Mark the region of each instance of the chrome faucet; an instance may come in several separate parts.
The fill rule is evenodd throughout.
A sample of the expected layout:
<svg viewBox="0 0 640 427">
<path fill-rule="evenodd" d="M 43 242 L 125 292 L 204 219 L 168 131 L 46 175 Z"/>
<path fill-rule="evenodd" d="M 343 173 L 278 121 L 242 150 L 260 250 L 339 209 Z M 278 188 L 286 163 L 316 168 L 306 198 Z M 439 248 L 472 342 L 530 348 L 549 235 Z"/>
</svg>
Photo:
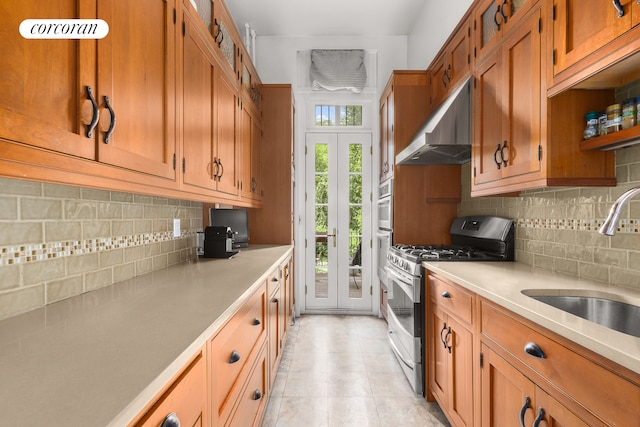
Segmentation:
<svg viewBox="0 0 640 427">
<path fill-rule="evenodd" d="M 607 217 L 598 232 L 603 235 L 612 236 L 616 233 L 617 228 L 620 218 L 620 214 L 622 209 L 632 197 L 640 193 L 640 186 L 631 189 L 622 194 L 613 204 Z"/>
</svg>

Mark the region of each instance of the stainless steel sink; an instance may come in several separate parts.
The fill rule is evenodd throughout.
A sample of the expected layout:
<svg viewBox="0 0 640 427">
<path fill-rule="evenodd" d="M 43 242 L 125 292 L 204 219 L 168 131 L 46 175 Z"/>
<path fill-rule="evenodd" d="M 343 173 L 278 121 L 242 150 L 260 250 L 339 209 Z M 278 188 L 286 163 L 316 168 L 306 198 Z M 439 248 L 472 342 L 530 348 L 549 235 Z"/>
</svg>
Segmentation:
<svg viewBox="0 0 640 427">
<path fill-rule="evenodd" d="M 525 290 L 521 292 L 530 297 L 547 304 L 569 313 L 617 331 L 640 338 L 640 307 L 630 304 L 605 297 L 601 297 L 581 295 L 568 295 L 544 294 L 542 290 Z"/>
</svg>

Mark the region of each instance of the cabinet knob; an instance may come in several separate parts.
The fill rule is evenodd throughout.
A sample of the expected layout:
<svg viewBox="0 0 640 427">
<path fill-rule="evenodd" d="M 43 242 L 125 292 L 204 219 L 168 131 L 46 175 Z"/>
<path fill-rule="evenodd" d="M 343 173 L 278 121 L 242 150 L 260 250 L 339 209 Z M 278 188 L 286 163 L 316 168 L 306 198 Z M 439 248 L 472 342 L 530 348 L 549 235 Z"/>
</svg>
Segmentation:
<svg viewBox="0 0 640 427">
<path fill-rule="evenodd" d="M 256 401 L 261 399 L 263 396 L 262 392 L 258 389 L 256 389 L 253 394 L 252 399 L 252 400 Z"/>
<path fill-rule="evenodd" d="M 445 292 L 442 292 L 441 296 L 444 298 L 451 298 L 451 294 L 447 291 L 443 291 Z"/>
<path fill-rule="evenodd" d="M 258 318 L 254 318 L 253 322 L 251 323 L 255 326 L 257 326 L 261 324 L 261 320 Z"/>
<path fill-rule="evenodd" d="M 172 412 L 167 415 L 164 419 L 160 425 L 160 427 L 180 427 L 180 423 L 179 419 L 176 414 Z"/>
<path fill-rule="evenodd" d="M 241 357 L 239 353 L 235 350 L 234 349 L 231 353 L 229 360 L 229 364 L 233 364 L 239 361 Z"/>
<path fill-rule="evenodd" d="M 273 298 L 272 301 L 274 303 L 279 303 L 279 301 L 280 303 L 279 298 L 275 297 L 277 298 Z"/>
<path fill-rule="evenodd" d="M 524 351 L 528 354 L 537 358 L 546 358 L 546 356 L 542 349 L 535 343 L 533 342 L 527 342 L 524 348 Z"/>
</svg>

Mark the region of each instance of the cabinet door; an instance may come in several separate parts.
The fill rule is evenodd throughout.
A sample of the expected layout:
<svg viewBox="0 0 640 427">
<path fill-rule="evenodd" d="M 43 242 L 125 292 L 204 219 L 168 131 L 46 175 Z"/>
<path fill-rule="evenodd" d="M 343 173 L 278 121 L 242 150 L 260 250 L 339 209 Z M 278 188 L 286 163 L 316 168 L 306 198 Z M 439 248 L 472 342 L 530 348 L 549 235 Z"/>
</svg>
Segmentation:
<svg viewBox="0 0 640 427">
<path fill-rule="evenodd" d="M 185 30 L 183 34 L 182 61 L 183 86 L 182 95 L 182 119 L 183 175 L 184 183 L 211 190 L 215 188 L 214 175 L 213 155 L 215 131 L 214 122 L 214 88 L 217 69 L 217 64 L 207 47 L 200 32 L 196 31 L 196 20 L 186 12 L 184 16 Z"/>
<path fill-rule="evenodd" d="M 473 115 L 472 168 L 472 185 L 487 183 L 501 179 L 503 163 L 499 160 L 499 152 L 502 145 L 502 59 L 501 52 L 497 51 L 490 55 L 476 70 L 476 77 L 474 82 L 473 103 Z"/>
<path fill-rule="evenodd" d="M 555 0 L 555 19 L 553 23 L 554 75 L 562 71 L 608 43 L 632 27 L 632 12 L 630 4 L 637 2 L 634 0 L 620 0 L 624 7 L 624 16 L 618 18 L 618 13 L 611 1 L 603 1 L 589 2 L 588 6 L 583 2 L 568 0 Z"/>
<path fill-rule="evenodd" d="M 486 56 L 492 49 L 496 47 L 501 37 L 502 23 L 500 15 L 500 7 L 501 3 L 496 0 L 484 0 L 477 5 L 474 13 L 475 15 L 474 19 L 475 21 L 474 27 L 475 31 L 475 48 L 474 52 L 476 60 L 480 60 Z"/>
<path fill-rule="evenodd" d="M 450 52 L 444 51 L 439 57 L 434 60 L 432 67 L 430 70 L 430 85 L 431 95 L 430 100 L 432 109 L 436 107 L 446 98 L 447 91 L 450 83 L 448 79 L 447 73 L 451 72 L 450 64 L 448 60 L 448 53 Z"/>
<path fill-rule="evenodd" d="M 216 118 L 215 123 L 216 141 L 214 157 L 214 163 L 216 163 L 216 168 L 217 190 L 226 194 L 235 195 L 239 195 L 239 185 L 238 166 L 237 161 L 239 140 L 238 131 L 238 114 L 237 112 L 238 100 L 234 83 L 222 72 L 216 73 L 215 100 L 215 112 Z"/>
<path fill-rule="evenodd" d="M 235 34 L 232 32 L 234 28 L 234 24 L 223 2 L 218 0 L 212 0 L 214 5 L 213 8 L 213 14 L 214 16 L 212 33 L 217 50 L 223 60 L 224 66 L 226 70 L 235 76 L 236 80 L 240 80 L 240 71 L 238 65 L 238 55 L 236 41 L 234 38 Z"/>
<path fill-rule="evenodd" d="M 540 171 L 541 163 L 538 156 L 541 139 L 541 38 L 539 30 L 540 11 L 536 12 L 505 38 L 502 47 L 502 133 L 503 137 L 500 158 L 504 159 L 502 170 L 502 177 L 518 176 Z"/>
<path fill-rule="evenodd" d="M 239 148 L 241 153 L 240 156 L 240 193 L 243 198 L 252 199 L 251 185 L 252 181 L 251 160 L 251 154 L 252 134 L 254 130 L 253 119 L 254 119 L 249 107 L 246 103 L 241 101 L 240 112 L 240 144 Z"/>
<path fill-rule="evenodd" d="M 428 343 L 428 373 L 429 389 L 440 403 L 445 411 L 448 404 L 448 400 L 447 393 L 449 380 L 448 369 L 449 348 L 445 343 L 445 337 L 447 333 L 447 323 L 446 314 L 437 307 L 436 303 L 432 300 L 430 305 L 431 311 L 429 324 Z"/>
<path fill-rule="evenodd" d="M 279 285 L 276 290 L 269 296 L 268 307 L 268 326 L 269 330 L 268 339 L 268 346 L 270 373 L 270 381 L 272 387 L 277 373 L 279 359 L 281 352 L 281 336 L 280 332 L 282 328 L 282 319 L 280 315 L 284 307 L 282 299 L 282 289 Z"/>
<path fill-rule="evenodd" d="M 0 7 L 0 49 L 3 58 L 0 70 L 0 138 L 15 141 L 88 159 L 96 159 L 95 140 L 96 129 L 88 129 L 93 117 L 97 118 L 97 109 L 88 98 L 87 87 L 91 88 L 92 97 L 97 97 L 95 55 L 95 40 L 66 40 L 62 39 L 48 40 L 24 39 L 17 30 L 24 19 L 43 18 L 52 19 L 95 18 L 95 1 L 62 0 L 53 2 L 1 2 Z"/>
<path fill-rule="evenodd" d="M 454 37 L 449 43 L 449 55 L 448 53 L 449 62 L 447 75 L 447 79 L 449 83 L 449 89 L 453 86 L 470 71 L 471 57 L 471 25 L 470 20 L 467 20 L 465 24 L 458 30 Z"/>
<path fill-rule="evenodd" d="M 262 200 L 262 165 L 260 153 L 261 153 L 262 135 L 262 130 L 260 121 L 255 118 L 252 121 L 251 144 L 250 154 L 251 160 L 251 178 L 250 182 L 251 186 L 251 197 L 255 200 Z"/>
<path fill-rule="evenodd" d="M 98 17 L 109 23 L 109 34 L 98 42 L 98 79 L 100 114 L 98 151 L 99 161 L 166 178 L 175 178 L 174 162 L 175 156 L 175 43 L 176 35 L 174 17 L 176 0 L 144 0 L 129 2 L 112 0 L 98 2 Z"/>
<path fill-rule="evenodd" d="M 481 407 L 481 427 L 511 427 L 519 425 L 531 426 L 534 419 L 534 411 L 535 385 L 521 373 L 491 349 L 483 343 L 481 347 L 483 362 L 481 369 L 481 391 L 480 395 Z"/>
<path fill-rule="evenodd" d="M 449 338 L 447 342 L 451 347 L 451 352 L 449 355 L 449 384 L 448 413 L 455 425 L 462 426 L 473 426 L 473 340 L 472 333 L 465 328 L 458 322 L 453 317 L 449 316 L 447 325 L 450 329 Z"/>
<path fill-rule="evenodd" d="M 381 99 L 380 115 L 381 129 L 381 138 L 380 157 L 381 165 L 380 180 L 382 181 L 393 176 L 394 154 L 394 109 L 393 84 L 389 91 L 384 93 Z"/>
</svg>

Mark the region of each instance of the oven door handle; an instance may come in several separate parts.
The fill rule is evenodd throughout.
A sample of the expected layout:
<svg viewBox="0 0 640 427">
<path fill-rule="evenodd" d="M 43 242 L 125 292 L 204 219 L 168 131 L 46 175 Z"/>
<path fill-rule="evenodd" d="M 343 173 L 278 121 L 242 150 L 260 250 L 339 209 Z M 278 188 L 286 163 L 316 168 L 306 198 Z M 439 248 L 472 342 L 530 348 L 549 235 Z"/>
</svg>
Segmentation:
<svg viewBox="0 0 640 427">
<path fill-rule="evenodd" d="M 414 369 L 413 365 L 404 358 L 402 354 L 397 347 L 394 341 L 390 337 L 389 341 L 392 348 L 394 352 L 398 357 L 407 367 L 408 368 L 413 371 Z M 391 334 L 394 332 L 390 329 L 389 334 Z"/>
</svg>

